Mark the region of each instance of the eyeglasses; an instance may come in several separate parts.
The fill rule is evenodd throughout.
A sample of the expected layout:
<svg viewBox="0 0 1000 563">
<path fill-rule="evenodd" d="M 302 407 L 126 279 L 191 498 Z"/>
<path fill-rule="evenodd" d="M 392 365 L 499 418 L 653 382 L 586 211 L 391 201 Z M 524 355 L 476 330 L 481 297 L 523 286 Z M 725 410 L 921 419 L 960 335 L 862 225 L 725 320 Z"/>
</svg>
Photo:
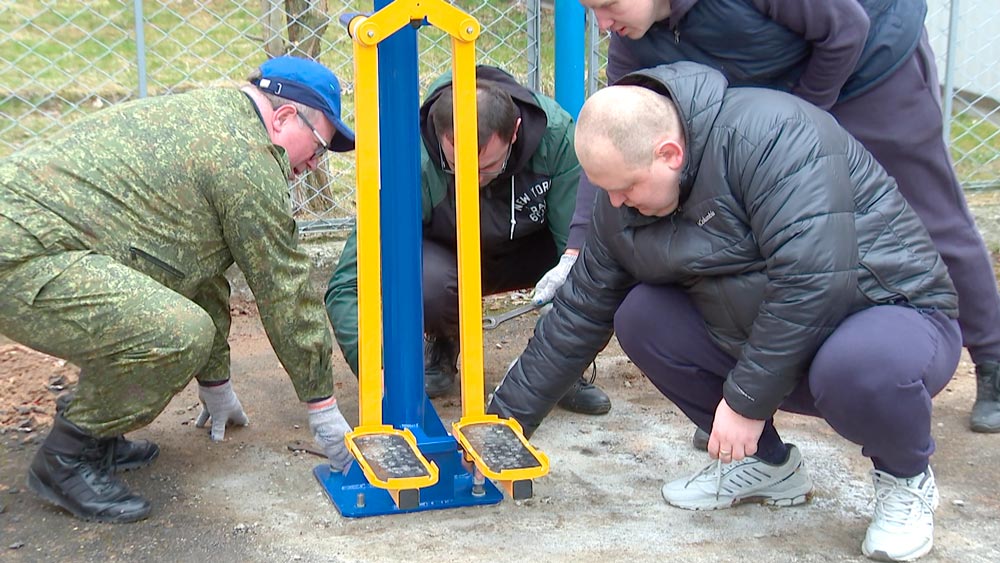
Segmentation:
<svg viewBox="0 0 1000 563">
<path fill-rule="evenodd" d="M 327 151 L 331 150 L 329 145 L 322 136 L 306 117 L 301 113 L 297 113 L 298 116 L 303 122 L 312 132 L 317 140 L 319 145 L 314 152 L 314 158 L 319 158 Z"/>
<path fill-rule="evenodd" d="M 508 145 L 506 154 L 498 169 L 494 166 L 490 169 L 479 168 L 479 175 L 490 178 L 494 178 L 499 176 L 505 172 L 512 152 L 513 145 L 512 143 Z M 441 144 L 439 142 L 439 152 L 441 163 L 441 167 L 446 174 L 455 175 L 454 165 L 447 160 L 444 154 Z"/>
</svg>

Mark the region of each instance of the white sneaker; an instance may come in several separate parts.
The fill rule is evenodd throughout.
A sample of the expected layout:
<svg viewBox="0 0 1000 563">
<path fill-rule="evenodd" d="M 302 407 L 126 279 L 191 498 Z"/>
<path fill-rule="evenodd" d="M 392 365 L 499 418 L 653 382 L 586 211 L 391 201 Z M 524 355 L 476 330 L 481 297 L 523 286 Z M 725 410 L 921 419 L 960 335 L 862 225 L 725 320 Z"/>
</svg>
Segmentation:
<svg viewBox="0 0 1000 563">
<path fill-rule="evenodd" d="M 875 493 L 875 504 L 874 515 L 862 546 L 863 555 L 881 561 L 912 561 L 928 553 L 933 545 L 933 514 L 939 503 L 939 495 L 932 470 L 929 466 L 924 473 L 907 479 L 899 478 L 878 470 L 872 470 Z"/>
<path fill-rule="evenodd" d="M 805 470 L 800 452 L 794 445 L 788 444 L 788 459 L 782 465 L 772 465 L 756 457 L 747 457 L 742 460 L 724 464 L 718 461 L 713 462 L 692 477 L 680 479 L 666 483 L 661 490 L 663 498 L 671 505 L 690 510 L 712 510 L 726 508 L 744 503 L 758 503 L 777 506 L 792 506 L 802 504 L 809 500 L 813 486 Z"/>
</svg>

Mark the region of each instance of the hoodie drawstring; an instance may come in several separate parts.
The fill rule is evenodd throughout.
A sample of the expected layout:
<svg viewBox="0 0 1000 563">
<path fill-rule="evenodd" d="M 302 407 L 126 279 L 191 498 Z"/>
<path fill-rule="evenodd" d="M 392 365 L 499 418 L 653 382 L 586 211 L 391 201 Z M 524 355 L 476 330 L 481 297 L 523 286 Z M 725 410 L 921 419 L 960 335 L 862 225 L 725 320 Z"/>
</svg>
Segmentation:
<svg viewBox="0 0 1000 563">
<path fill-rule="evenodd" d="M 515 209 L 514 178 L 515 177 L 511 176 L 511 181 L 510 192 L 511 196 L 510 215 L 510 239 L 512 242 L 514 235 L 514 231 L 516 226 Z"/>
</svg>

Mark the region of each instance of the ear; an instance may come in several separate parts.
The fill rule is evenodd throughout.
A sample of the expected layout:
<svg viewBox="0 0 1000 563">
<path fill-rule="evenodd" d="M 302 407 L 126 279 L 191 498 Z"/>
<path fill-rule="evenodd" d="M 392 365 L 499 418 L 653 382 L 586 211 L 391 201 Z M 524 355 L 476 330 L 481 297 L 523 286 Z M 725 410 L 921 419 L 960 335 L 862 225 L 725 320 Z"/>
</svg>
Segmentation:
<svg viewBox="0 0 1000 563">
<path fill-rule="evenodd" d="M 678 170 L 683 166 L 684 156 L 684 150 L 680 143 L 674 140 L 666 139 L 661 139 L 655 147 L 654 152 L 656 158 L 664 160 L 667 165 L 673 169 Z"/>
<path fill-rule="evenodd" d="M 512 137 L 510 143 L 512 144 L 516 141 L 522 120 L 519 116 L 516 120 L 514 128 Z"/>
<path fill-rule="evenodd" d="M 279 132 L 285 127 L 291 126 L 296 118 L 298 113 L 296 108 L 290 104 L 285 104 L 275 109 L 271 117 L 272 124 L 272 128 L 275 132 Z"/>
</svg>

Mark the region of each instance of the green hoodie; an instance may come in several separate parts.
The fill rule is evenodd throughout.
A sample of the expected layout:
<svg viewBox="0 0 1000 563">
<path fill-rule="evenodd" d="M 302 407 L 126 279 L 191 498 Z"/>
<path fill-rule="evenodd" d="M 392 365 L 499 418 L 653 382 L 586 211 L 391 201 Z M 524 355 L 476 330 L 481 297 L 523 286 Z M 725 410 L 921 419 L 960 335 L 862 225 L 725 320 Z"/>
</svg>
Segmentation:
<svg viewBox="0 0 1000 563">
<path fill-rule="evenodd" d="M 522 123 L 505 172 L 482 189 L 480 200 L 482 247 L 486 253 L 503 250 L 505 244 L 515 244 L 521 239 L 545 229 L 549 230 L 559 255 L 564 251 L 574 209 L 580 170 L 573 146 L 574 123 L 572 117 L 552 99 L 523 87 L 509 74 L 493 67 L 479 66 L 476 77 L 493 80 L 511 95 L 521 115 Z M 425 237 L 455 246 L 457 233 L 452 230 L 431 229 L 432 216 L 436 225 L 455 223 L 454 177 L 442 170 L 438 138 L 428 117 L 430 105 L 451 80 L 450 73 L 435 80 L 420 110 L 421 144 L 422 214 Z M 351 232 L 329 284 L 325 298 L 327 310 L 338 342 L 347 361 L 354 373 L 358 373 L 357 268 L 356 232 Z"/>
</svg>

